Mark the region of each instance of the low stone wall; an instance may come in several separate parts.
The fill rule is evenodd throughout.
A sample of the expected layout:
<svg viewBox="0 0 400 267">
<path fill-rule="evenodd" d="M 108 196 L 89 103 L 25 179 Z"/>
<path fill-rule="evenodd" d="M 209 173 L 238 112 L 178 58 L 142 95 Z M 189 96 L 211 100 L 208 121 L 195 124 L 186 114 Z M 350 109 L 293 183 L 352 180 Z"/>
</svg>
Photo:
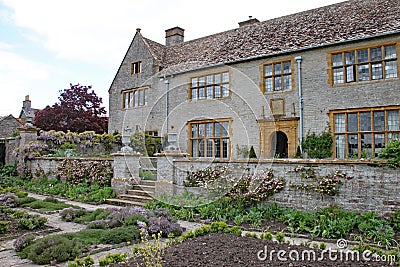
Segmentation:
<svg viewBox="0 0 400 267">
<path fill-rule="evenodd" d="M 38 157 L 40 158 L 35 158 L 27 161 L 26 165 L 27 163 L 28 170 L 30 170 L 34 178 L 41 178 L 45 175 L 48 179 L 56 179 L 57 169 L 60 162 L 66 159 L 73 160 L 79 160 L 84 162 L 93 161 L 110 161 L 113 165 L 113 160 L 110 158 L 78 158 L 72 157 L 66 158 L 54 157 Z"/>
<path fill-rule="evenodd" d="M 361 160 L 309 160 L 291 159 L 255 160 L 217 161 L 195 160 L 182 157 L 169 158 L 160 156 L 158 164 L 158 180 L 163 182 L 163 186 L 156 187 L 156 195 L 162 195 L 181 194 L 184 181 L 190 171 L 203 169 L 209 166 L 226 165 L 235 172 L 241 172 L 244 168 L 251 172 L 263 169 L 272 169 L 274 176 L 284 178 L 286 184 L 283 190 L 269 198 L 267 202 L 274 202 L 281 205 L 303 210 L 312 210 L 331 205 L 335 205 L 345 209 L 360 212 L 374 211 L 382 215 L 386 215 L 400 208 L 400 171 L 379 166 L 385 161 Z M 346 175 L 352 179 L 340 179 L 343 183 L 340 187 L 338 195 L 332 196 L 319 193 L 311 189 L 300 189 L 294 185 L 311 183 L 309 179 L 303 178 L 299 167 L 311 168 L 317 177 L 323 177 L 338 172 Z"/>
</svg>

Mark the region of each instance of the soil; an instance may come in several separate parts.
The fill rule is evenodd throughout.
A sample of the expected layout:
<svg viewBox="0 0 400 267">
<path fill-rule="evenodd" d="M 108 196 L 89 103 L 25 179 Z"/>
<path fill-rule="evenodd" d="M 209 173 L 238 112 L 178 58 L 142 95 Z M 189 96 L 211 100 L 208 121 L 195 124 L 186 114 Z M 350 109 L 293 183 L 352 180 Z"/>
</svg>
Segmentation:
<svg viewBox="0 0 400 267">
<path fill-rule="evenodd" d="M 291 245 L 284 243 L 279 243 L 271 241 L 230 234 L 215 233 L 196 238 L 190 239 L 184 242 L 166 248 L 163 259 L 162 266 L 167 267 L 172 266 L 176 267 L 199 266 L 242 266 L 286 266 L 300 267 L 319 266 L 356 266 L 390 266 L 390 262 L 377 261 L 370 257 L 370 261 L 364 261 L 361 253 L 358 261 L 356 256 L 352 261 L 352 257 L 344 251 L 340 252 L 331 252 L 331 256 L 327 250 L 323 254 L 321 249 L 314 249 L 304 246 Z M 123 264 L 115 264 L 113 267 L 141 266 L 145 266 L 143 262 L 139 262 L 132 259 L 127 263 Z M 281 250 L 281 261 L 278 257 L 277 252 Z M 342 260 L 339 259 L 342 254 Z M 282 251 L 286 251 L 284 255 Z M 261 256 L 261 260 L 257 257 Z M 298 254 L 298 261 L 297 256 L 296 251 Z M 315 252 L 315 259 L 313 256 Z"/>
<path fill-rule="evenodd" d="M 45 226 L 45 227 L 40 229 L 26 230 L 22 230 L 18 228 L 18 220 L 17 218 L 13 218 L 3 213 L 0 213 L 0 221 L 6 221 L 10 222 L 7 229 L 7 233 L 5 234 L 0 234 L 0 241 L 9 239 L 17 237 L 27 233 L 35 233 L 54 230 L 53 229 L 53 228 L 46 225 Z"/>
</svg>

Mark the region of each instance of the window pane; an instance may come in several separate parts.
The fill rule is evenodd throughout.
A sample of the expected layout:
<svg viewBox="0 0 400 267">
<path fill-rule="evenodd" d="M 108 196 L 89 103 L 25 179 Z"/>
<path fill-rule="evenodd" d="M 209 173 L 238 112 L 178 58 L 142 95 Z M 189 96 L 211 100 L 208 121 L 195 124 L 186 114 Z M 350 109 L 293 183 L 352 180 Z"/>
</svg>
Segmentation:
<svg viewBox="0 0 400 267">
<path fill-rule="evenodd" d="M 228 85 L 223 85 L 222 88 L 222 97 L 228 97 L 229 95 L 229 89 Z"/>
<path fill-rule="evenodd" d="M 134 98 L 136 108 L 138 105 L 139 107 L 139 95 L 138 91 L 134 91 Z"/>
<path fill-rule="evenodd" d="M 147 105 L 148 103 L 148 90 L 146 90 L 148 89 L 144 90 L 144 105 Z"/>
<path fill-rule="evenodd" d="M 199 99 L 205 99 L 205 88 L 204 87 L 200 87 L 199 90 Z"/>
<path fill-rule="evenodd" d="M 206 85 L 212 85 L 213 83 L 213 77 L 214 76 L 210 75 L 206 77 Z"/>
<path fill-rule="evenodd" d="M 272 76 L 272 65 L 266 65 L 265 67 L 264 65 L 264 70 L 265 76 Z"/>
<path fill-rule="evenodd" d="M 292 84 L 291 77 L 292 79 L 291 75 L 285 75 L 284 78 L 284 90 L 291 90 L 292 88 Z"/>
<path fill-rule="evenodd" d="M 344 82 L 344 75 L 342 67 L 337 69 L 332 70 L 334 71 L 333 74 L 334 84 L 343 84 Z"/>
<path fill-rule="evenodd" d="M 222 158 L 228 158 L 229 150 L 229 139 L 222 139 Z"/>
<path fill-rule="evenodd" d="M 356 135 L 348 135 L 348 153 L 349 157 L 358 157 L 358 136 Z"/>
<path fill-rule="evenodd" d="M 274 64 L 274 74 L 277 75 L 282 73 L 282 67 L 281 63 L 277 63 L 279 64 Z"/>
<path fill-rule="evenodd" d="M 227 72 L 225 73 L 223 73 L 222 76 L 222 82 L 224 83 L 228 83 L 229 81 L 229 73 Z"/>
<path fill-rule="evenodd" d="M 221 96 L 221 89 L 219 85 L 216 85 L 214 88 L 214 92 L 215 98 L 220 98 Z"/>
<path fill-rule="evenodd" d="M 203 140 L 199 141 L 198 149 L 199 153 L 198 157 L 199 156 L 200 157 L 204 157 L 205 155 L 204 151 L 205 149 L 205 140 Z"/>
<path fill-rule="evenodd" d="M 139 105 L 142 106 L 144 105 L 144 91 L 142 90 L 138 90 L 139 96 Z"/>
<path fill-rule="evenodd" d="M 221 157 L 221 139 L 215 139 L 214 142 L 214 156 L 217 157 Z"/>
<path fill-rule="evenodd" d="M 377 47 L 379 48 L 372 48 L 371 51 L 371 61 L 380 60 L 382 60 L 382 51 L 381 47 Z"/>
<path fill-rule="evenodd" d="M 356 73 L 355 69 L 356 71 L 355 65 L 351 66 L 346 67 L 346 82 L 354 82 L 355 80 Z"/>
<path fill-rule="evenodd" d="M 358 130 L 358 117 L 357 113 L 351 113 L 347 114 L 348 131 L 349 132 L 357 132 Z"/>
<path fill-rule="evenodd" d="M 346 64 L 355 64 L 355 52 L 353 51 L 351 52 L 346 52 L 345 54 Z"/>
<path fill-rule="evenodd" d="M 358 50 L 358 63 L 368 62 L 368 49 L 363 49 L 365 50 Z"/>
<path fill-rule="evenodd" d="M 208 137 L 212 137 L 212 127 L 213 123 L 207 123 L 206 126 L 206 136 Z"/>
<path fill-rule="evenodd" d="M 214 83 L 216 84 L 220 84 L 221 82 L 221 74 L 215 74 L 214 77 Z"/>
<path fill-rule="evenodd" d="M 362 157 L 366 158 L 370 158 L 372 155 L 372 134 L 361 134 L 361 143 L 362 153 Z"/>
<path fill-rule="evenodd" d="M 333 54 L 332 56 L 332 60 L 333 66 L 342 66 L 343 62 L 342 57 L 342 53 L 338 53 L 340 54 Z"/>
<path fill-rule="evenodd" d="M 345 135 L 337 135 L 336 138 L 336 157 L 339 158 L 345 158 Z"/>
<path fill-rule="evenodd" d="M 272 78 L 266 78 L 265 81 L 265 91 L 270 92 L 272 91 Z"/>
<path fill-rule="evenodd" d="M 390 62 L 385 62 L 385 73 L 386 73 L 385 77 L 388 78 L 397 78 L 397 62 L 395 61 L 388 61 Z"/>
<path fill-rule="evenodd" d="M 275 91 L 279 91 L 282 90 L 282 77 L 280 76 L 276 77 L 275 76 L 274 83 L 274 89 Z"/>
<path fill-rule="evenodd" d="M 371 113 L 369 112 L 364 112 L 360 113 L 360 131 L 371 131 Z"/>
<path fill-rule="evenodd" d="M 124 104 L 124 108 L 128 108 L 129 106 L 129 94 L 128 93 L 124 93 L 124 97 L 125 99 Z"/>
<path fill-rule="evenodd" d="M 385 59 L 389 59 L 398 57 L 396 55 L 396 46 L 394 45 L 390 45 L 392 46 L 386 46 L 384 47 L 385 53 Z"/>
<path fill-rule="evenodd" d="M 211 157 L 214 155 L 212 154 L 213 148 L 213 141 L 211 140 L 207 140 L 206 144 L 208 145 L 206 147 L 207 151 L 206 155 L 207 157 Z"/>
<path fill-rule="evenodd" d="M 228 130 L 229 124 L 228 122 L 222 122 L 222 136 L 229 136 Z"/>
<path fill-rule="evenodd" d="M 197 87 L 198 84 L 197 83 L 198 79 L 196 78 L 192 78 L 191 81 L 191 86 L 193 87 Z"/>
<path fill-rule="evenodd" d="M 398 110 L 394 110 L 392 111 L 388 111 L 388 130 L 399 130 L 399 112 Z"/>
<path fill-rule="evenodd" d="M 208 86 L 207 89 L 207 99 L 212 99 L 213 97 L 213 87 L 212 86 Z"/>
<path fill-rule="evenodd" d="M 199 77 L 198 83 L 199 81 L 199 87 L 205 86 L 205 77 L 203 76 L 204 77 Z"/>
<path fill-rule="evenodd" d="M 291 73 L 291 62 L 285 62 L 283 63 L 284 67 L 284 73 L 286 74 Z"/>
<path fill-rule="evenodd" d="M 385 119 L 384 112 L 382 111 L 376 111 L 378 112 L 374 112 L 374 131 L 386 130 L 385 129 Z"/>
<path fill-rule="evenodd" d="M 379 64 L 372 64 L 372 79 L 374 80 L 378 79 L 382 79 L 383 77 L 382 63 L 377 63 Z"/>
<path fill-rule="evenodd" d="M 199 137 L 204 137 L 205 135 L 205 125 L 203 124 L 199 124 L 198 127 L 199 133 Z"/>
<path fill-rule="evenodd" d="M 131 92 L 129 92 L 129 107 L 132 108 L 134 103 L 134 100 L 133 95 L 134 95 L 133 91 Z"/>
<path fill-rule="evenodd" d="M 374 137 L 374 148 L 375 156 L 379 156 L 378 155 L 382 149 L 383 148 L 385 147 L 385 134 L 375 134 Z"/>
<path fill-rule="evenodd" d="M 388 142 L 391 140 L 400 140 L 400 133 L 389 133 L 388 136 Z"/>
<path fill-rule="evenodd" d="M 370 79 L 369 70 L 369 65 L 359 65 L 358 68 L 358 80 L 361 81 L 368 81 Z"/>
<path fill-rule="evenodd" d="M 220 126 L 221 128 L 220 123 L 216 122 L 215 124 L 214 122 L 214 135 L 215 137 L 219 137 L 221 135 Z"/>
<path fill-rule="evenodd" d="M 195 100 L 197 99 L 197 95 L 198 89 L 192 89 L 192 99 Z"/>
<path fill-rule="evenodd" d="M 198 129 L 197 124 L 192 124 L 191 131 L 191 136 L 193 137 L 197 137 L 198 135 L 197 131 Z"/>
<path fill-rule="evenodd" d="M 192 140 L 192 157 L 198 157 L 199 155 L 199 153 L 198 140 Z"/>
<path fill-rule="evenodd" d="M 345 132 L 345 118 L 344 114 L 336 114 L 335 117 L 335 132 Z"/>
</svg>

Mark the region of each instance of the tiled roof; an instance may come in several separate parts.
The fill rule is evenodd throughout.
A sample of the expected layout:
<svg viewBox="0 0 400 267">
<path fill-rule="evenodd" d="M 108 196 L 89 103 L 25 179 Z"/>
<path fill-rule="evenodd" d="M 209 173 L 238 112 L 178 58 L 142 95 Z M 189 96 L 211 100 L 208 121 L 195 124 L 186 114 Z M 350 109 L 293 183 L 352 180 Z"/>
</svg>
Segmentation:
<svg viewBox="0 0 400 267">
<path fill-rule="evenodd" d="M 189 70 L 204 66 L 277 54 L 341 42 L 360 39 L 386 34 L 400 32 L 400 0 L 351 0 L 345 2 L 290 15 L 253 24 L 216 34 L 171 46 L 165 46 L 147 39 L 150 50 L 160 62 L 166 73 L 175 73 Z"/>
</svg>

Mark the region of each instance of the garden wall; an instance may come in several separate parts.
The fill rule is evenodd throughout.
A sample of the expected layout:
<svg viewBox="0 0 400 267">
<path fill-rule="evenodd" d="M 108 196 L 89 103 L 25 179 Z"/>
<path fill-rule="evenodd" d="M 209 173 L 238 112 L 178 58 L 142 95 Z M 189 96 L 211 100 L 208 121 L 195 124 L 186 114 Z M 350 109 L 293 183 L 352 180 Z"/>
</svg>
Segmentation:
<svg viewBox="0 0 400 267">
<path fill-rule="evenodd" d="M 348 210 L 363 212 L 374 211 L 382 215 L 388 214 L 400 208 L 400 171 L 384 167 L 380 167 L 383 161 L 364 160 L 313 160 L 291 159 L 258 160 L 216 161 L 193 160 L 183 157 L 168 158 L 160 156 L 158 164 L 158 180 L 161 185 L 156 187 L 156 195 L 163 195 L 180 194 L 185 191 L 183 184 L 185 179 L 190 171 L 203 169 L 210 166 L 223 165 L 228 165 L 230 169 L 238 175 L 245 169 L 251 171 L 271 168 L 275 177 L 282 177 L 286 182 L 284 189 L 269 198 L 267 202 L 274 202 L 278 204 L 304 210 L 312 210 L 331 205 L 336 205 Z M 323 177 L 336 175 L 340 173 L 342 183 L 337 194 L 333 196 L 314 191 Z M 306 172 L 311 170 L 315 174 L 314 178 L 307 177 Z"/>
<path fill-rule="evenodd" d="M 55 179 L 57 174 L 58 166 L 62 161 L 66 159 L 71 160 L 78 160 L 82 162 L 94 162 L 92 161 L 98 162 L 107 161 L 112 164 L 113 160 L 110 158 L 76 158 L 72 157 L 68 158 L 54 157 L 39 157 L 41 158 L 36 158 L 28 160 L 26 164 L 28 169 L 32 174 L 36 178 L 42 178 L 44 174 L 48 179 Z"/>
</svg>

